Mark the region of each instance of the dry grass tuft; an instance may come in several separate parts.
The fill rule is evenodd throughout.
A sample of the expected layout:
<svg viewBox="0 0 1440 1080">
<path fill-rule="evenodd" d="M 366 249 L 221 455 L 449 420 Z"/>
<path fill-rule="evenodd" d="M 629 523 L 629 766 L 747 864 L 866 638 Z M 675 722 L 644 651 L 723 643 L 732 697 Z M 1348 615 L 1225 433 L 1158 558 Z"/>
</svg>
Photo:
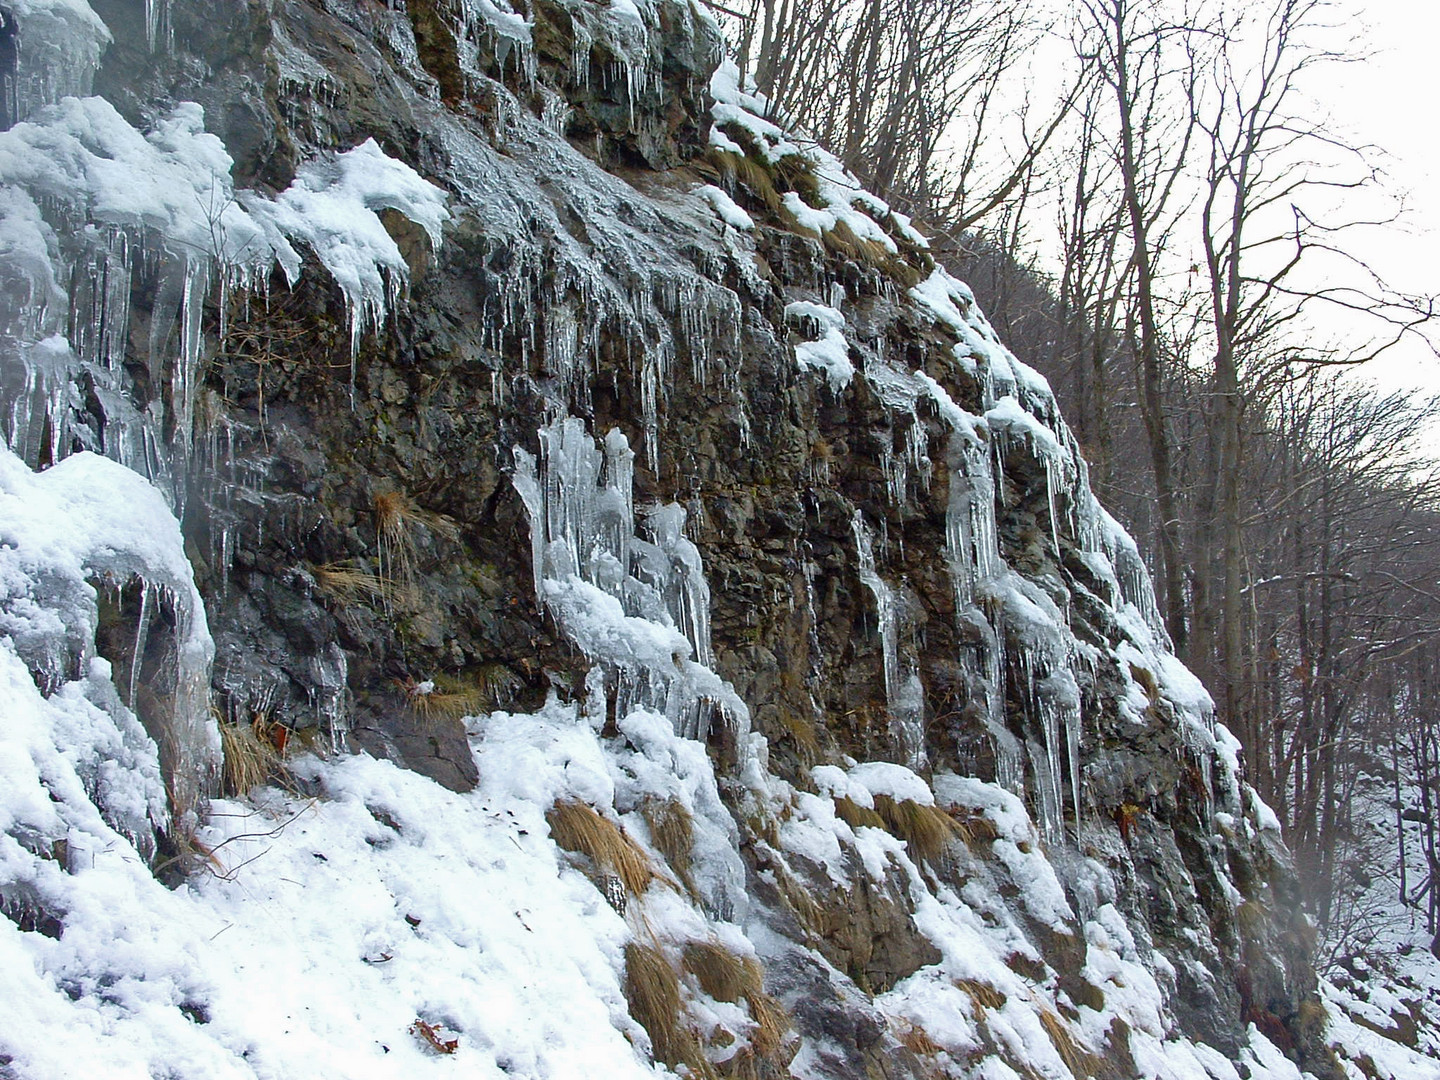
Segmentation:
<svg viewBox="0 0 1440 1080">
<path fill-rule="evenodd" d="M 781 719 L 785 729 L 794 742 L 799 759 L 806 764 L 813 764 L 820 760 L 820 743 L 817 728 L 813 719 L 803 713 L 787 709 L 782 712 Z"/>
<path fill-rule="evenodd" d="M 311 567 L 318 589 L 343 606 L 351 606 L 361 602 L 377 600 L 388 601 L 386 582 L 360 567 L 345 563 L 334 563 Z"/>
<path fill-rule="evenodd" d="M 804 884 L 798 881 L 783 863 L 776 859 L 771 867 L 783 899 L 803 928 L 808 932 L 817 933 L 821 932 L 827 921 L 824 907 L 814 898 Z"/>
<path fill-rule="evenodd" d="M 792 1026 L 790 1014 L 778 1000 L 760 989 L 747 993 L 746 1000 L 757 1027 L 751 1038 L 752 1046 L 757 1054 L 763 1057 L 773 1057 L 781 1052 Z"/>
<path fill-rule="evenodd" d="M 278 743 L 267 729 L 274 726 L 289 732 L 279 725 L 269 725 L 262 719 L 258 719 L 252 725 L 224 722 L 219 723 L 223 755 L 222 778 L 223 789 L 227 795 L 244 795 L 256 786 L 269 782 L 283 771 L 282 765 L 284 742 Z"/>
<path fill-rule="evenodd" d="M 1267 917 L 1267 910 L 1263 903 L 1253 899 L 1246 899 L 1236 908 L 1236 922 L 1244 934 L 1250 938 L 1256 938 Z"/>
<path fill-rule="evenodd" d="M 732 1003 L 745 999 L 756 1028 L 752 1033 L 747 1058 L 736 1055 L 734 1068 L 728 1061 L 723 1069 L 728 1076 L 750 1075 L 747 1070 L 756 1070 L 757 1075 L 770 1075 L 760 1063 L 774 1060 L 786 1042 L 786 1037 L 792 1026 L 790 1015 L 782 1004 L 763 990 L 763 968 L 755 958 L 733 954 L 716 940 L 690 942 L 685 946 L 682 963 L 684 969 L 694 975 L 702 990 L 714 1000 Z"/>
<path fill-rule="evenodd" d="M 687 1034 L 680 1021 L 680 986 L 677 974 L 658 948 L 632 941 L 625 945 L 626 976 L 625 981 L 625 994 L 631 1014 L 649 1033 L 655 1058 L 673 1065 L 683 1059 L 682 1049 Z"/>
<path fill-rule="evenodd" d="M 440 515 L 417 508 L 408 495 L 398 491 L 381 491 L 373 497 L 373 506 L 381 568 L 381 577 L 391 588 L 412 591 L 416 572 L 416 529 L 422 527 L 437 536 L 452 541 L 458 539 L 459 529 L 453 521 Z"/>
<path fill-rule="evenodd" d="M 1109 1075 L 1103 1060 L 1079 1044 L 1068 1025 L 1056 1014 L 1048 1009 L 1040 1008 L 1039 1015 L 1042 1026 L 1065 1065 L 1076 1078 L 1090 1078 L 1096 1080 Z"/>
<path fill-rule="evenodd" d="M 567 850 L 580 853 L 590 858 L 601 871 L 612 874 L 620 880 L 629 894 L 637 897 L 642 895 L 656 876 L 647 854 L 615 824 L 606 819 L 585 803 L 573 799 L 557 802 L 546 814 L 555 843 Z"/>
<path fill-rule="evenodd" d="M 768 168 L 754 157 L 721 150 L 712 149 L 711 160 L 720 173 L 727 187 L 741 187 L 753 199 L 765 207 L 771 214 L 778 215 L 783 207 L 782 197 Z"/>
<path fill-rule="evenodd" d="M 864 826 L 885 830 L 887 826 L 885 820 L 875 810 L 861 806 L 848 797 L 841 796 L 834 799 L 836 814 L 853 828 Z"/>
<path fill-rule="evenodd" d="M 958 836 L 967 846 L 973 849 L 980 848 L 998 839 L 1000 834 L 996 823 L 982 812 L 961 808 L 951 808 L 948 812 Z"/>
<path fill-rule="evenodd" d="M 1006 996 L 992 985 L 971 979 L 954 979 L 954 985 L 965 992 L 970 998 L 977 1010 L 986 1010 L 995 1011 L 1003 1007 L 1007 1000 Z"/>
<path fill-rule="evenodd" d="M 934 861 L 945 852 L 950 843 L 961 837 L 956 824 L 947 813 L 936 806 L 926 806 L 911 800 L 897 800 L 885 795 L 876 795 L 874 799 L 876 812 L 883 820 L 888 831 L 906 841 L 911 857 L 918 861 Z"/>
<path fill-rule="evenodd" d="M 694 975 L 702 990 L 714 1000 L 731 1003 L 738 1002 L 742 996 L 760 991 L 760 967 L 753 959 L 736 955 L 714 940 L 688 942 L 684 949 L 682 962 L 684 969 Z"/>
<path fill-rule="evenodd" d="M 655 1059 L 671 1066 L 685 1065 L 698 1080 L 716 1080 L 717 1073 L 704 1056 L 695 1033 L 685 1024 L 681 1010 L 680 983 L 676 972 L 659 948 L 632 941 L 625 945 L 626 974 L 624 990 L 631 1015 L 642 1025 L 650 1036 Z"/>
<path fill-rule="evenodd" d="M 696 890 L 690 873 L 694 840 L 694 825 L 692 816 L 686 805 L 675 799 L 646 798 L 640 807 L 642 815 L 648 826 L 653 844 L 693 896 Z"/>
<path fill-rule="evenodd" d="M 896 1033 L 900 1042 L 916 1055 L 922 1057 L 935 1058 L 947 1051 L 939 1044 L 923 1029 L 907 1021 L 902 1021 Z"/>
<path fill-rule="evenodd" d="M 426 684 L 407 679 L 398 681 L 397 685 L 406 696 L 410 706 L 419 717 L 430 720 L 463 718 L 485 712 L 492 702 L 492 696 L 487 687 L 444 676 L 440 676 Z"/>
</svg>

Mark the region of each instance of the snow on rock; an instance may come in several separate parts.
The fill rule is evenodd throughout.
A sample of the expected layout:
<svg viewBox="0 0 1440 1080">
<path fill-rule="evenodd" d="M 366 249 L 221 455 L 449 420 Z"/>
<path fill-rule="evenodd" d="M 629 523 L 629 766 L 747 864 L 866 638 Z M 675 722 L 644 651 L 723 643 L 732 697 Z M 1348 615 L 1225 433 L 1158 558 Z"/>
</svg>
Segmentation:
<svg viewBox="0 0 1440 1080">
<path fill-rule="evenodd" d="M 813 340 L 799 342 L 795 346 L 796 361 L 802 369 L 813 369 L 824 374 L 831 391 L 838 392 L 848 386 L 855 373 L 855 368 L 849 357 L 849 346 L 843 331 L 846 325 L 844 315 L 834 308 L 806 301 L 787 303 L 785 310 L 786 320 L 795 320 L 803 326 L 807 323 L 815 327 Z"/>
<path fill-rule="evenodd" d="M 911 801 L 923 806 L 935 806 L 935 796 L 924 780 L 907 767 L 891 763 L 877 761 L 858 764 L 849 770 L 849 779 L 867 791 L 871 797 L 883 795 L 897 801 Z"/>
<path fill-rule="evenodd" d="M 722 221 L 729 226 L 746 231 L 754 230 L 754 222 L 748 213 L 742 208 L 721 188 L 707 184 L 696 189 L 696 193 L 708 202 Z"/>
<path fill-rule="evenodd" d="M 627 1015 L 621 984 L 626 926 L 582 875 L 565 864 L 547 835 L 542 806 L 493 791 L 457 795 L 413 774 L 363 756 L 331 762 L 295 762 L 294 769 L 324 797 L 304 800 L 269 791 L 260 803 L 216 802 L 203 836 L 216 853 L 214 870 L 172 894 L 154 880 L 129 846 L 90 821 L 80 869 L 68 875 L 46 860 L 30 859 L 51 885 L 45 901 L 62 914 L 65 936 L 57 943 L 0 920 L 0 980 L 9 1013 L 0 1028 L 0 1048 L 18 1075 L 43 1080 L 76 1076 L 315 1077 L 470 1075 L 483 1077 L 654 1076 L 631 1042 L 645 1037 Z M 416 1027 L 421 1020 L 458 1044 L 453 1055 L 435 1054 Z"/>
<path fill-rule="evenodd" d="M 7 448 L 0 447 L 0 625 L 9 649 L 24 660 L 46 691 L 64 688 L 78 676 L 88 684 L 79 693 L 95 696 L 108 681 L 108 665 L 94 655 L 94 641 L 98 620 L 96 582 L 115 589 L 137 579 L 142 583 L 141 638 L 146 634 L 144 606 L 167 602 L 174 608 L 174 683 L 167 691 L 173 698 L 170 714 L 162 721 L 174 808 L 183 813 L 193 813 L 219 768 L 220 738 L 209 709 L 210 664 L 215 651 L 178 524 L 160 492 L 134 472 L 91 453 L 75 455 L 36 475 Z M 123 738 L 134 741 L 129 708 L 117 720 Z M 136 689 L 132 682 L 125 697 L 132 705 Z"/>
<path fill-rule="evenodd" d="M 302 264 L 294 243 L 308 245 L 335 279 L 347 303 L 354 349 L 365 330 L 380 326 L 408 279 L 407 264 L 376 212 L 395 209 L 420 225 L 436 247 L 447 215 L 445 193 L 381 151 L 373 140 L 302 165 L 293 184 L 275 199 L 233 189 L 232 160 L 220 139 L 206 131 L 203 110 L 193 102 L 177 103 L 144 134 L 133 127 L 102 97 L 64 97 L 0 134 L 0 241 L 7 287 L 0 303 L 0 337 L 19 353 L 27 377 L 5 391 L 9 442 L 33 456 L 32 413 L 49 420 L 54 447 L 68 450 L 68 389 L 87 364 L 112 431 L 86 434 L 85 442 L 158 481 L 173 480 L 172 503 L 180 505 L 179 468 L 158 459 L 173 437 L 182 460 L 189 446 L 201 343 L 200 318 L 214 276 L 224 288 L 259 286 L 277 262 L 294 283 Z M 176 283 L 181 355 L 173 366 L 167 419 L 163 408 L 147 409 L 129 402 L 122 370 L 134 250 L 141 250 Z M 91 277 L 106 284 L 73 305 L 90 316 L 65 325 L 64 288 L 91 288 Z M 157 377 L 168 357 L 148 357 Z M 68 333 L 70 352 L 57 346 Z"/>
<path fill-rule="evenodd" d="M 821 235 L 843 225 L 854 238 L 874 244 L 889 255 L 898 253 L 897 236 L 911 246 L 923 250 L 929 245 L 905 216 L 894 212 L 884 201 L 866 190 L 836 157 L 813 142 L 802 139 L 766 118 L 771 108 L 764 96 L 741 89 L 739 71 L 731 60 L 724 60 L 711 78 L 710 89 L 715 102 L 712 112 L 711 144 L 730 153 L 744 154 L 746 149 L 725 130 L 742 133 L 763 162 L 772 166 L 787 157 L 800 158 L 815 176 L 814 206 L 792 191 L 781 196 L 784 207 L 801 227 Z"/>
<path fill-rule="evenodd" d="M 292 283 L 299 277 L 300 260 L 286 238 L 303 242 L 312 249 L 345 295 L 350 315 L 353 351 L 366 330 L 380 326 L 409 272 L 404 259 L 376 212 L 385 209 L 397 210 L 424 229 L 434 249 L 440 246 L 442 226 L 449 216 L 444 192 L 415 173 L 410 167 L 386 155 L 371 138 L 348 151 L 303 165 L 292 184 L 272 201 L 253 193 L 243 194 L 241 202 L 265 226 L 270 247 Z"/>
</svg>

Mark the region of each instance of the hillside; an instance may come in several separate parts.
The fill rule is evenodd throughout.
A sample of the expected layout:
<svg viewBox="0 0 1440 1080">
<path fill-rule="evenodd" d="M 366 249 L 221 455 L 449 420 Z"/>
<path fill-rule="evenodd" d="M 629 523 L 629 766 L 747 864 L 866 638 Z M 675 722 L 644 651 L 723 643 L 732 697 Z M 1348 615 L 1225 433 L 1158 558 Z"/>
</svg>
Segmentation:
<svg viewBox="0 0 1440 1080">
<path fill-rule="evenodd" d="M 0 134 L 0 383 L 9 448 L 0 459 L 0 777 L 0 1077 L 612 1076 L 1257 1078 L 1439 1076 L 1429 1029 L 1401 1025 L 1402 996 L 1320 984 L 1279 824 L 1238 773 L 1237 747 L 1200 684 L 1171 654 L 1136 545 L 1098 503 L 1047 383 L 1000 343 L 967 288 L 934 262 L 923 235 L 743 92 L 708 16 L 678 0 L 406 0 L 15 0 L 14 125 Z"/>
</svg>

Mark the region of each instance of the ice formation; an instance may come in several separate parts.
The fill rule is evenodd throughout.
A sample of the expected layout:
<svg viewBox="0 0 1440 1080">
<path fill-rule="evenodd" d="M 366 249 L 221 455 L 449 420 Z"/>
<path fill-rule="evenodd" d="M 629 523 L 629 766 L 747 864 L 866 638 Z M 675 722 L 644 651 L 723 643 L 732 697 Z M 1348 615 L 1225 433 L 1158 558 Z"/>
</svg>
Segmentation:
<svg viewBox="0 0 1440 1080">
<path fill-rule="evenodd" d="M 720 706 L 731 725 L 733 739 L 742 757 L 750 752 L 749 711 L 745 704 L 715 672 L 709 628 L 709 590 L 698 549 L 683 533 L 687 512 L 677 504 L 658 505 L 644 514 L 650 541 L 634 534 L 633 454 L 623 433 L 613 429 L 599 445 L 580 419 L 563 415 L 540 429 L 540 457 L 517 447 L 513 481 L 530 517 L 536 596 L 574 642 L 600 669 L 617 717 L 647 707 L 668 716 L 678 736 L 703 740 L 709 732 L 712 708 Z"/>
<path fill-rule="evenodd" d="M 857 551 L 860 579 L 874 599 L 882 650 L 885 693 L 898 750 L 911 769 L 925 768 L 924 722 L 925 706 L 922 686 L 917 671 L 902 669 L 899 646 L 899 597 L 877 572 L 873 538 L 860 510 L 856 510 L 852 523 Z"/>
<path fill-rule="evenodd" d="M 178 525 L 159 492 L 131 470 L 92 454 L 78 454 L 37 475 L 5 447 L 0 449 L 0 633 L 43 691 L 75 703 L 92 728 L 75 730 L 82 778 L 115 824 L 143 847 L 147 812 L 154 825 L 169 830 L 163 790 L 115 792 L 132 768 L 144 782 L 162 764 L 173 808 L 190 819 L 175 826 L 190 831 L 219 771 L 221 742 L 209 706 L 210 671 L 214 648 Z M 140 604 L 129 661 L 131 674 L 116 687 L 110 662 L 96 653 L 99 590 L 127 587 L 139 586 Z M 139 668 L 146 662 L 148 638 L 162 635 L 161 608 L 172 625 L 157 669 L 146 673 L 146 687 L 160 699 L 152 710 L 142 710 L 137 692 Z M 134 714 L 144 711 L 153 728 L 146 737 Z M 104 760 L 110 751 L 118 754 L 115 763 Z"/>
<path fill-rule="evenodd" d="M 705 570 L 684 505 L 635 506 L 635 450 L 625 433 L 588 426 L 598 370 L 628 373 L 641 406 L 632 431 L 658 484 L 669 396 L 686 373 L 746 434 L 750 407 L 739 375 L 744 308 L 725 275 L 750 273 L 756 221 L 718 186 L 650 200 L 555 139 L 569 105 L 539 78 L 533 15 L 498 0 L 451 4 L 466 86 L 494 92 L 493 147 L 440 120 L 446 188 L 485 213 L 483 317 L 496 402 L 524 379 L 552 408 L 534 451 L 513 447 L 512 483 L 528 514 L 535 600 L 591 666 L 582 686 L 530 713 L 496 711 L 465 720 L 480 786 L 463 795 L 366 756 L 291 759 L 292 776 L 314 799 L 266 787 L 200 810 L 219 752 L 208 703 L 212 646 L 175 517 L 191 460 L 236 471 L 223 418 L 190 443 L 196 419 L 206 297 L 241 288 L 260 304 L 272 267 L 294 280 L 309 253 L 344 297 L 353 351 L 398 303 L 409 269 L 378 213 L 398 209 L 438 247 L 449 218 L 445 194 L 369 141 L 300 163 L 294 184 L 276 196 L 234 190 L 230 159 L 194 105 L 178 104 L 142 134 L 87 91 L 108 32 L 83 0 L 11 0 L 27 25 L 11 128 L 0 136 L 0 347 L 21 361 L 0 373 L 7 452 L 0 447 L 0 677 L 9 706 L 0 733 L 0 908 L 0 1070 L 39 1079 L 77 1075 L 276 1076 L 657 1076 L 654 1042 L 624 1000 L 625 949 L 643 942 L 672 962 L 699 943 L 775 971 L 792 1014 L 838 1002 L 849 1031 L 896 1055 L 919 1045 L 938 1068 L 999 1080 L 1020 1072 L 1062 1080 L 1123 1040 L 1139 1074 L 1188 1080 L 1295 1079 L 1296 1069 L 1257 1027 L 1229 1060 L 1178 1033 L 1174 967 L 1123 917 L 1102 856 L 1085 755 L 1097 733 L 1087 696 L 1103 667 L 1124 684 L 1120 720 L 1153 732 L 1160 704 L 1173 712 L 1223 828 L 1267 836 L 1274 820 L 1239 780 L 1235 748 L 1198 683 L 1171 657 L 1137 546 L 1096 502 L 1045 381 L 1006 352 L 965 286 L 940 270 L 886 298 L 915 304 L 954 338 L 954 360 L 981 385 L 974 415 L 929 374 L 897 366 L 856 334 L 864 322 L 835 281 L 787 297 L 773 331 L 795 330 L 797 378 L 833 403 L 872 392 L 890 416 L 875 433 L 884 492 L 840 528 L 844 562 L 874 606 L 895 762 L 845 760 L 777 778 L 740 695 L 718 675 Z M 993 781 L 927 768 L 924 694 L 906 617 L 907 583 L 884 538 L 936 476 L 944 549 L 917 553 L 948 572 L 967 695 L 994 747 Z M 714 77 L 713 147 L 772 163 L 798 155 L 815 171 L 816 197 L 782 202 L 800 234 L 847 232 L 887 256 L 926 248 L 907 220 L 864 191 L 827 155 L 787 134 L 727 64 Z M 566 79 L 618 89 L 632 115 L 662 76 L 661 21 L 654 3 L 563 3 L 575 31 Z M 786 920 L 824 901 L 895 915 L 922 961 L 872 996 Z M 615 895 L 594 864 L 557 846 L 548 811 L 579 802 L 632 841 L 657 876 L 639 896 Z M 708 1063 L 722 1066 L 755 1046 L 758 1006 L 713 998 L 686 972 L 684 1023 L 703 1034 Z M 1079 559 L 1116 613 L 1113 645 L 1081 642 L 1047 581 Z M 335 642 L 304 659 L 319 728 L 343 742 L 350 663 Z M 172 894 L 150 875 L 155 832 L 179 825 L 213 853 L 211 870 Z M 816 667 L 822 666 L 816 552 L 796 542 L 794 607 Z M 856 1047 L 815 1026 L 789 1043 L 793 1076 L 827 1075 Z M 1005 498 L 1043 509 L 1024 578 L 1001 556 Z M 96 653 L 99 607 L 126 596 L 129 670 Z M 274 47 L 282 90 L 332 78 L 279 29 Z M 129 335 L 137 266 L 160 279 L 147 341 Z M 371 5 L 397 57 L 419 69 L 402 4 Z M 951 821 L 933 847 L 876 816 L 888 803 L 923 821 Z M 656 806 L 680 807 L 692 830 L 685 859 L 667 849 Z M 659 241 L 669 214 L 715 249 L 680 256 Z M 171 49 L 170 0 L 146 0 L 148 46 Z M 122 376 L 127 349 L 165 390 L 142 401 Z M 103 401 L 104 428 L 84 429 L 76 385 L 83 376 Z M 1426 1076 L 1426 1063 L 1365 1043 L 1393 1075 Z M 1047 965 L 1040 939 L 1061 941 L 1080 967 L 1063 975 Z M 534 95 L 528 107 L 486 80 L 491 66 Z M 455 1037 L 454 1057 L 433 1052 L 421 1024 Z M 217 529 L 216 570 L 223 596 L 229 526 Z M 1045 491 L 1005 490 L 1026 475 Z M 1336 1022 L 1332 1038 L 1366 1039 Z"/>
<path fill-rule="evenodd" d="M 394 208 L 422 226 L 437 247 L 446 213 L 444 192 L 380 151 L 373 141 L 302 167 L 292 185 L 275 199 L 233 189 L 230 158 L 219 138 L 206 132 L 200 106 L 181 102 L 146 135 L 136 130 L 102 97 L 68 97 L 32 111 L 25 121 L 0 134 L 0 250 L 6 254 L 4 303 L 0 303 L 0 342 L 22 360 L 2 377 L 8 443 L 32 462 L 57 460 L 75 445 L 105 454 L 156 482 L 182 510 L 194 431 L 198 371 L 204 346 L 201 324 L 204 305 L 216 286 L 224 294 L 237 289 L 263 292 L 270 270 L 278 264 L 293 284 L 303 264 L 295 242 L 313 251 L 340 287 L 348 308 L 353 352 L 365 330 L 378 326 L 396 302 L 408 276 L 406 263 L 375 212 Z M 168 393 L 137 401 L 124 368 L 136 272 L 159 277 L 144 359 L 152 384 L 168 384 Z M 99 431 L 75 421 L 78 382 L 91 380 L 105 419 Z"/>
</svg>

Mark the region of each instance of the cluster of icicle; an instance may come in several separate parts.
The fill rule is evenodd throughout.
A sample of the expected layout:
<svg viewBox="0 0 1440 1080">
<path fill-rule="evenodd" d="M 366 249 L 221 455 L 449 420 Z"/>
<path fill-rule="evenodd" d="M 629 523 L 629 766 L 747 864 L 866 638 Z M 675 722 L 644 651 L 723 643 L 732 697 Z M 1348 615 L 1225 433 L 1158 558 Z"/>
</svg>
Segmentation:
<svg viewBox="0 0 1440 1080">
<path fill-rule="evenodd" d="M 710 594 L 699 552 L 684 534 L 686 511 L 676 503 L 655 506 L 642 514 L 645 539 L 638 535 L 632 485 L 634 454 L 624 433 L 612 428 L 600 444 L 586 431 L 585 421 L 562 414 L 539 430 L 540 457 L 516 447 L 512 480 L 530 516 L 535 593 L 565 633 L 593 663 L 587 689 L 613 701 L 615 716 L 622 717 L 639 707 L 664 713 L 682 738 L 705 739 L 716 707 L 727 717 L 742 755 L 750 743 L 748 709 L 732 688 L 715 673 L 709 621 Z"/>
<path fill-rule="evenodd" d="M 843 291 L 821 287 L 821 302 L 792 300 L 785 313 L 809 339 L 796 346 L 797 365 L 823 374 L 831 391 L 839 394 L 857 377 L 852 352 L 863 358 L 863 378 L 894 417 L 890 431 L 876 432 L 888 501 L 900 510 L 909 504 L 913 484 L 927 491 L 934 471 L 923 408 L 950 432 L 943 453 L 949 477 L 944 558 L 953 584 L 961 640 L 981 641 L 976 657 L 999 783 L 1021 795 L 1029 775 L 1042 834 L 1053 841 L 1063 836 L 1066 797 L 1078 824 L 1081 813 L 1082 676 L 1092 676 L 1099 655 L 1075 640 L 1067 616 L 1045 592 L 1010 569 L 1001 555 L 997 527 L 1006 461 L 1019 455 L 1038 460 L 1045 476 L 1051 554 L 1058 565 L 1066 541 L 1102 580 L 1112 583 L 1114 606 L 1134 605 L 1136 631 L 1146 644 L 1165 647 L 1165 637 L 1143 563 L 1133 542 L 1095 501 L 1085 467 L 1045 380 L 1006 351 L 966 287 L 938 267 L 908 297 L 956 336 L 955 359 L 980 385 L 982 416 L 964 412 L 929 374 L 896 366 L 884 356 L 883 340 L 862 345 L 860 335 L 848 334 Z M 803 227 L 822 234 L 843 225 L 895 253 L 897 236 L 916 249 L 928 246 L 905 218 L 868 193 L 824 150 L 801 144 L 769 119 L 766 100 L 741 88 L 737 70 L 726 64 L 715 74 L 712 143 L 724 152 L 747 153 L 728 133 L 742 131 L 765 164 L 797 156 L 817 175 L 821 209 L 794 202 L 789 207 Z M 892 739 L 899 757 L 913 769 L 925 767 L 925 705 L 914 642 L 905 641 L 904 586 L 885 578 L 886 520 L 870 523 L 858 509 L 852 522 L 860 580 L 874 599 Z M 1007 698 L 1019 706 L 1025 722 L 1017 728 L 1007 715 Z"/>
<path fill-rule="evenodd" d="M 407 284 L 407 264 L 376 212 L 394 208 L 424 228 L 435 246 L 447 215 L 445 193 L 381 151 L 373 140 L 303 165 L 289 188 L 273 198 L 233 187 L 232 161 L 220 140 L 205 131 L 203 111 L 194 103 L 179 103 L 147 133 L 137 130 L 103 98 L 84 96 L 111 35 L 84 0 L 27 0 L 16 7 L 21 52 L 14 125 L 0 133 L 0 249 L 6 253 L 0 304 L 0 390 L 6 442 L 30 463 L 56 460 L 77 445 L 101 453 L 152 479 L 181 511 L 194 433 L 204 305 L 218 293 L 222 320 L 235 289 L 262 300 L 271 271 L 279 265 L 292 285 L 301 273 L 303 249 L 313 253 L 337 282 L 348 307 L 352 356 L 366 330 L 380 326 Z M 137 339 L 132 327 L 132 295 L 138 285 L 154 297 L 146 334 Z M 169 3 L 150 3 L 146 17 L 154 46 L 169 33 Z M 98 430 L 79 421 L 82 385 L 93 395 L 103 419 Z M 140 392 L 124 365 L 139 360 L 148 371 Z"/>
<path fill-rule="evenodd" d="M 901 370 L 876 353 L 867 356 L 862 375 L 896 419 L 895 432 L 881 432 L 881 461 L 890 503 L 900 509 L 910 502 L 912 484 L 928 489 L 933 467 L 923 408 L 950 432 L 943 452 L 948 478 L 944 559 L 953 585 L 961 639 L 981 642 L 976 660 L 985 702 L 984 719 L 995 753 L 997 782 L 1022 795 L 1029 777 L 1042 835 L 1051 840 L 1063 838 L 1066 803 L 1078 823 L 1084 805 L 1081 752 L 1085 728 L 1080 685 L 1092 679 L 1099 653 L 1078 641 L 1069 626 L 1069 616 L 1046 592 L 1008 567 L 1000 549 L 996 517 L 1007 495 L 998 479 L 1017 454 L 1038 461 L 1045 475 L 1051 556 L 1059 566 L 1064 542 L 1114 591 L 1109 599 L 1119 609 L 1133 606 L 1135 632 L 1162 649 L 1166 641 L 1146 570 L 1134 542 L 1099 505 L 1090 490 L 1086 467 L 1043 379 L 1004 349 L 978 309 L 968 288 L 940 270 L 911 292 L 912 298 L 959 337 L 954 356 L 980 383 L 983 415 L 966 413 L 926 372 Z M 887 697 L 896 747 L 911 767 L 924 767 L 924 694 L 897 613 L 897 587 L 885 579 L 870 525 L 858 510 L 853 523 L 861 580 L 874 598 L 881 639 Z M 1007 697 L 1023 715 L 1022 737 L 1006 712 Z"/>
</svg>

